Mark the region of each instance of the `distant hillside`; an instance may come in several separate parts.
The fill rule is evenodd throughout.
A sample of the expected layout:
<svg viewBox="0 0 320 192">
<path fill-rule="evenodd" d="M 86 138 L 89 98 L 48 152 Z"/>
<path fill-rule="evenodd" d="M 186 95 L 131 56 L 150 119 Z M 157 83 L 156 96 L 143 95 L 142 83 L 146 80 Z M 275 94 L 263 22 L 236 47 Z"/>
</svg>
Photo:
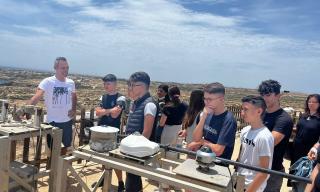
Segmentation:
<svg viewBox="0 0 320 192">
<path fill-rule="evenodd" d="M 8 68 L 0 67 L 0 82 L 9 82 L 9 84 L 0 85 L 0 99 L 8 99 L 11 103 L 15 103 L 19 105 L 32 97 L 40 81 L 44 78 L 53 75 L 53 73 L 39 71 Z M 77 74 L 71 74 L 70 78 L 76 82 L 78 97 L 79 100 L 78 105 L 90 107 L 98 105 L 98 99 L 104 93 L 101 77 Z M 241 98 L 246 95 L 253 94 L 257 94 L 256 89 L 236 88 L 227 87 L 226 92 L 226 99 L 227 105 L 240 104 Z M 281 100 L 282 106 L 290 106 L 296 109 L 303 109 L 306 96 L 306 94 L 298 93 L 284 93 Z M 203 87 L 203 84 L 183 84 L 170 82 L 169 85 L 177 85 L 181 90 L 183 100 L 188 101 L 191 90 Z M 118 83 L 119 91 L 125 95 L 127 94 L 127 84 L 125 79 L 120 79 Z M 164 82 L 152 82 L 151 87 L 151 94 L 155 96 L 157 86 Z"/>
</svg>

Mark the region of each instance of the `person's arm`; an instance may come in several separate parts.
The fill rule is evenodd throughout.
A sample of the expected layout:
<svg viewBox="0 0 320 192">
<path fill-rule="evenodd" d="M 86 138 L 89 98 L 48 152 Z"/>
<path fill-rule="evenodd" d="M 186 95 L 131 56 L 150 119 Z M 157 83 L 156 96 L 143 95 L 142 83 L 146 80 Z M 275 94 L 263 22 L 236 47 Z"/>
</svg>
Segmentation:
<svg viewBox="0 0 320 192">
<path fill-rule="evenodd" d="M 37 88 L 35 95 L 29 100 L 27 102 L 28 105 L 36 105 L 43 96 L 44 94 L 44 90 L 43 90 L 39 88 Z"/>
<path fill-rule="evenodd" d="M 96 107 L 95 111 L 97 116 L 100 117 L 105 116 L 109 116 L 110 114 L 110 109 L 105 109 L 101 107 Z"/>
<path fill-rule="evenodd" d="M 153 115 L 149 114 L 147 114 L 146 116 L 145 114 L 144 121 L 144 128 L 142 134 L 145 137 L 149 139 L 152 133 L 153 126 L 155 118 Z"/>
<path fill-rule="evenodd" d="M 280 116 L 278 120 L 277 120 L 271 133 L 274 139 L 274 146 L 278 145 L 286 136 L 287 134 L 290 138 L 291 132 L 292 134 L 293 123 L 291 118 L 288 114 L 288 116 L 284 115 L 285 116 Z"/>
<path fill-rule="evenodd" d="M 319 162 L 314 168 L 311 174 L 310 178 L 312 182 L 311 185 L 309 182 L 307 185 L 305 189 L 305 192 L 313 192 L 314 190 L 315 182 L 316 182 L 315 180 L 317 176 L 319 173 L 320 167 Z"/>
<path fill-rule="evenodd" d="M 211 143 L 210 141 L 204 140 L 203 145 L 210 147 L 213 152 L 218 156 L 221 156 L 223 154 L 225 147 L 225 145 L 215 144 Z"/>
<path fill-rule="evenodd" d="M 121 114 L 122 110 L 123 109 L 119 106 L 117 106 L 113 107 L 110 111 L 110 114 L 112 118 L 116 118 Z"/>
<path fill-rule="evenodd" d="M 203 130 L 206 118 L 207 118 L 208 114 L 206 111 L 207 110 L 204 110 L 200 118 L 200 120 L 195 129 L 193 132 L 192 138 L 193 142 L 198 142 L 202 140 L 203 132 Z"/>
<path fill-rule="evenodd" d="M 320 145 L 319 142 L 315 143 L 314 145 L 310 150 L 307 155 L 309 159 L 314 160 L 316 159 L 317 152 Z"/>
<path fill-rule="evenodd" d="M 187 137 L 187 130 L 186 129 L 182 129 L 178 132 L 178 136 L 183 137 Z"/>
<path fill-rule="evenodd" d="M 236 127 L 236 121 L 233 116 L 229 113 L 225 116 L 223 124 L 221 128 L 217 142 L 214 145 L 212 142 L 204 140 L 204 145 L 209 146 L 213 152 L 215 152 L 217 156 L 221 156 L 223 154 L 226 147 L 227 146 L 233 146 L 235 141 Z"/>
<path fill-rule="evenodd" d="M 206 118 L 207 118 L 208 114 L 206 110 L 204 108 L 204 110 L 201 116 L 200 115 L 200 120 L 195 129 L 193 132 L 192 138 L 192 142 L 188 144 L 187 148 L 190 150 L 194 151 L 199 149 L 203 143 L 204 142 L 202 138 L 203 134 L 203 130 Z"/>
<path fill-rule="evenodd" d="M 274 139 L 274 146 L 275 146 L 280 143 L 285 136 L 285 135 L 277 131 L 273 131 L 271 132 Z"/>
<path fill-rule="evenodd" d="M 73 109 L 69 110 L 68 115 L 70 118 L 73 118 L 76 114 L 77 97 L 76 92 L 72 92 L 71 94 L 72 98 L 72 108 Z"/>
<path fill-rule="evenodd" d="M 241 136 L 240 137 L 240 146 L 237 157 L 236 161 L 239 162 L 240 162 L 240 160 L 242 149 Z M 234 165 L 234 169 L 237 173 L 238 171 L 238 167 L 239 169 L 238 165 Z"/>
<path fill-rule="evenodd" d="M 162 114 L 160 119 L 159 124 L 160 127 L 164 127 L 167 119 L 167 116 L 164 114 Z"/>
<path fill-rule="evenodd" d="M 95 112 L 96 110 L 96 114 L 98 117 L 105 116 L 111 116 L 112 118 L 116 118 L 121 114 L 122 110 L 122 108 L 118 106 L 116 106 L 114 107 L 109 109 L 105 109 L 101 107 L 96 107 Z"/>
<path fill-rule="evenodd" d="M 150 102 L 151 103 L 147 103 L 144 110 L 144 128 L 142 134 L 145 137 L 149 139 L 152 133 L 153 128 L 155 119 L 157 112 L 157 107 L 154 103 Z"/>
<path fill-rule="evenodd" d="M 247 192 L 254 192 L 258 190 L 258 189 L 265 180 L 267 179 L 268 175 L 268 174 L 260 172 L 257 172 L 257 173 L 250 185 L 248 187 L 246 191 Z M 259 166 L 262 168 L 269 168 L 269 161 L 270 157 L 268 156 L 263 156 L 259 157 Z"/>
</svg>

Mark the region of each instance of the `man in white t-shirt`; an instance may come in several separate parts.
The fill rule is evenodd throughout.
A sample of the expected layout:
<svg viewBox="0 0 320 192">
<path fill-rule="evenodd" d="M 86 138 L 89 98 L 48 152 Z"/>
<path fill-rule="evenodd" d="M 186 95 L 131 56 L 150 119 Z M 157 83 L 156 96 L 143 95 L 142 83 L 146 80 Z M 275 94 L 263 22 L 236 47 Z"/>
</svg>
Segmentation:
<svg viewBox="0 0 320 192">
<path fill-rule="evenodd" d="M 241 149 L 238 160 L 242 163 L 253 166 L 258 167 L 264 168 L 271 169 L 273 153 L 274 145 L 274 140 L 272 135 L 268 128 L 263 125 L 263 121 L 262 119 L 266 109 L 266 104 L 264 100 L 261 96 L 254 96 L 250 95 L 243 98 L 242 101 L 242 109 L 241 114 L 246 123 L 249 123 L 249 126 L 245 127 L 241 132 L 240 138 L 241 142 Z M 246 192 L 262 192 L 266 186 L 268 177 L 268 174 L 247 169 L 240 167 L 239 166 L 238 171 L 240 174 L 245 176 L 245 186 Z"/>
<path fill-rule="evenodd" d="M 55 75 L 44 79 L 40 83 L 35 94 L 27 103 L 33 105 L 37 104 L 42 97 L 44 97 L 46 109 L 47 109 L 47 122 L 52 125 L 59 128 L 63 129 L 63 135 L 62 141 L 64 145 L 61 151 L 62 155 L 66 154 L 67 148 L 71 146 L 72 136 L 72 120 L 76 113 L 76 105 L 77 99 L 74 81 L 68 78 L 67 78 L 69 67 L 66 57 L 57 57 L 54 63 Z M 52 139 L 50 134 L 47 138 L 48 147 L 51 148 Z"/>
</svg>

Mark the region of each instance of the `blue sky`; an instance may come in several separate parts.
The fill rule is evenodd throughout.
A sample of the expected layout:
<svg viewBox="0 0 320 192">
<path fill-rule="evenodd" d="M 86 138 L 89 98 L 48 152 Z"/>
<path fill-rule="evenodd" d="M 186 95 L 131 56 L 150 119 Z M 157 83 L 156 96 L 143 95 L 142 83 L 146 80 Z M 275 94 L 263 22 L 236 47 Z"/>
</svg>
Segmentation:
<svg viewBox="0 0 320 192">
<path fill-rule="evenodd" d="M 68 58 L 71 73 L 93 74 L 101 76 L 108 73 L 113 73 L 122 78 L 128 78 L 132 72 L 143 70 L 149 73 L 152 80 L 191 83 L 205 83 L 218 81 L 230 87 L 237 87 L 256 88 L 262 80 L 275 79 L 279 81 L 285 90 L 298 91 L 307 93 L 320 92 L 317 79 L 320 66 L 320 1 L 316 0 L 277 0 L 173 0 L 169 1 L 159 0 L 116 0 L 104 1 L 82 0 L 0 0 L 0 66 L 7 66 L 46 70 L 52 70 L 53 62 L 56 56 L 64 56 Z"/>
</svg>

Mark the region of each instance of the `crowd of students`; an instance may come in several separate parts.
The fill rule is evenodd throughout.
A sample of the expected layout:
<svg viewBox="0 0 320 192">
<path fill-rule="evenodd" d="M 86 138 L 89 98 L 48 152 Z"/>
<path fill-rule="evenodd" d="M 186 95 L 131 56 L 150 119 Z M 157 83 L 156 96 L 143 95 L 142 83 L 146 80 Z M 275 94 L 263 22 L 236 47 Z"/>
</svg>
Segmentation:
<svg viewBox="0 0 320 192">
<path fill-rule="evenodd" d="M 175 145 L 178 137 L 185 137 L 187 144 L 187 149 L 195 151 L 203 146 L 207 146 L 219 157 L 230 159 L 233 154 L 237 127 L 237 122 L 233 115 L 225 106 L 225 88 L 222 84 L 217 82 L 208 84 L 200 89 L 193 90 L 190 95 L 189 103 L 187 104 L 180 99 L 180 90 L 177 86 L 159 85 L 156 99 L 149 93 L 150 77 L 146 72 L 135 72 L 128 78 L 128 96 L 132 101 L 128 116 L 125 133 L 130 134 L 137 131 L 150 140 L 160 143 Z M 277 171 L 284 172 L 283 159 L 294 126 L 291 116 L 280 107 L 281 85 L 277 80 L 267 80 L 260 83 L 257 95 L 248 95 L 242 99 L 242 117 L 248 125 L 241 130 L 240 136 L 241 146 L 238 161 L 253 166 L 271 169 Z M 74 83 L 71 79 L 67 78 L 69 66 L 65 57 L 59 57 L 54 62 L 55 75 L 45 79 L 39 84 L 36 94 L 28 103 L 35 104 L 44 96 L 48 113 L 47 118 L 48 123 L 63 129 L 63 140 L 65 148 L 70 146 L 72 129 L 70 122 L 75 113 L 77 98 Z M 307 97 L 305 105 L 305 112 L 297 123 L 297 133 L 293 143 L 292 164 L 302 157 L 307 156 L 311 159 L 316 159 L 319 146 L 318 142 L 320 134 L 320 94 L 312 94 Z M 101 98 L 101 103 L 96 109 L 96 115 L 100 117 L 99 125 L 107 125 L 120 128 L 120 119 L 124 106 L 119 102 L 119 98 L 124 96 L 117 91 L 117 79 L 115 75 L 109 73 L 102 80 L 106 92 Z M 280 191 L 284 179 L 278 175 L 262 173 L 239 167 L 236 171 L 245 176 L 245 191 Z M 119 183 L 118 191 L 127 191 L 131 192 L 142 191 L 142 184 L 141 177 L 130 173 L 126 173 L 126 182 L 122 181 L 122 174 L 121 170 L 115 170 Z M 306 190 L 317 191 L 319 183 L 318 171 L 320 166 L 318 162 L 311 176 L 313 183 L 307 186 Z M 295 187 L 295 183 L 291 182 L 295 191 L 302 190 Z"/>
</svg>

